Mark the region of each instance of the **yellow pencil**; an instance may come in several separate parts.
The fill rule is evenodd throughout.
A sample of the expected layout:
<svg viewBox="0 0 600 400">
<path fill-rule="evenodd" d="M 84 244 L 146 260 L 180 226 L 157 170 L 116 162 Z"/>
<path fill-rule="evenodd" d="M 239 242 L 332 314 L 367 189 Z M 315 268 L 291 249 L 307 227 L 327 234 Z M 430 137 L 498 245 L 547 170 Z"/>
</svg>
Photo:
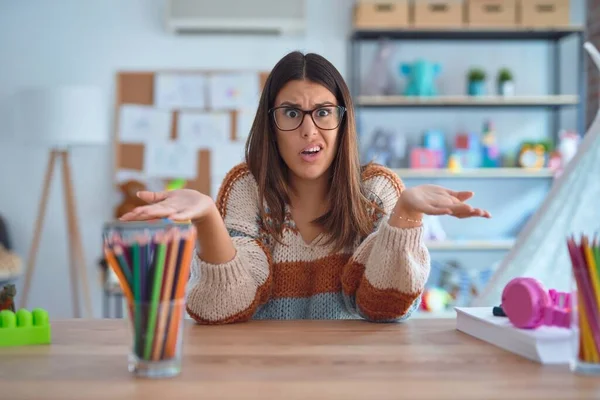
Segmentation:
<svg viewBox="0 0 600 400">
<path fill-rule="evenodd" d="M 588 362 L 593 362 L 597 357 L 588 320 L 587 319 L 585 307 L 583 303 L 583 298 L 582 294 L 578 291 L 578 303 L 579 325 L 579 329 L 582 345 L 583 361 Z"/>
</svg>

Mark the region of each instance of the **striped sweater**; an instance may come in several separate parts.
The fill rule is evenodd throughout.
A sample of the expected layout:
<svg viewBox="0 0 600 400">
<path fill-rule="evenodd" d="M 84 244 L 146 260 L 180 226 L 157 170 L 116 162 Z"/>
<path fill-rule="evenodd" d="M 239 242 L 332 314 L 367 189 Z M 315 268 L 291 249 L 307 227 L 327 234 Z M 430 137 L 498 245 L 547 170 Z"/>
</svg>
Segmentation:
<svg viewBox="0 0 600 400">
<path fill-rule="evenodd" d="M 363 319 L 379 322 L 401 321 L 407 319 L 418 306 L 430 268 L 430 256 L 422 240 L 423 228 L 396 228 L 388 224 L 386 215 L 378 215 L 372 211 L 375 227 L 372 233 L 350 249 L 334 253 L 330 247 L 319 242 L 318 238 L 308 245 L 297 230 L 287 206 L 281 243 L 273 240 L 261 228 L 265 222 L 259 216 L 258 185 L 245 164 L 240 164 L 231 170 L 225 178 L 218 194 L 217 205 L 237 252 L 231 261 L 217 265 L 207 263 L 195 256 L 187 291 L 187 313 L 200 324 L 222 324 L 246 321 L 252 319 Z M 362 178 L 372 200 L 389 215 L 404 188 L 399 178 L 385 167 L 371 165 L 364 170 Z"/>
</svg>

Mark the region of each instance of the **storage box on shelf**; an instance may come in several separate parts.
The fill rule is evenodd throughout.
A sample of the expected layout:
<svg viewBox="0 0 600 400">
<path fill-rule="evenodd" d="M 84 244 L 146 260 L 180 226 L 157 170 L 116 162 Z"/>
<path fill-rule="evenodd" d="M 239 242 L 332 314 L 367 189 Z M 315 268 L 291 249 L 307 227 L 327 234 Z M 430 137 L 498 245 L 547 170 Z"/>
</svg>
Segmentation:
<svg viewBox="0 0 600 400">
<path fill-rule="evenodd" d="M 493 29 L 515 29 L 566 28 L 570 26 L 570 0 L 361 0 L 356 3 L 354 11 L 354 28 L 366 30 L 417 30 L 474 28 Z"/>
<path fill-rule="evenodd" d="M 408 0 L 391 0 L 385 1 L 369 0 L 361 0 L 355 5 L 354 14 L 354 25 L 356 29 L 395 29 L 408 28 L 410 25 L 410 9 Z"/>
<path fill-rule="evenodd" d="M 518 25 L 524 28 L 564 27 L 570 26 L 570 4 L 569 0 L 520 0 L 520 4 L 518 18 Z"/>
<path fill-rule="evenodd" d="M 465 20 L 467 27 L 486 28 L 515 28 L 517 25 L 517 4 L 516 0 L 467 0 L 466 7 Z"/>
<path fill-rule="evenodd" d="M 414 0 L 412 5 L 413 11 L 413 21 L 412 25 L 416 28 L 437 28 L 441 29 L 448 28 L 463 28 L 464 20 L 463 16 L 464 4 L 462 0 Z"/>
</svg>

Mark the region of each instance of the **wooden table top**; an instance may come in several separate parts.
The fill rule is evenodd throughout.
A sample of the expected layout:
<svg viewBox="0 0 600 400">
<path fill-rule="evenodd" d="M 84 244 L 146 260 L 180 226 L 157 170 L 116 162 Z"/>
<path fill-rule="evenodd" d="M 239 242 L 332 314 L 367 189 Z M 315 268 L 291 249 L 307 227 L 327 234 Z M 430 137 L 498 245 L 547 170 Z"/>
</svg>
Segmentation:
<svg viewBox="0 0 600 400">
<path fill-rule="evenodd" d="M 400 324 L 377 324 L 360 321 L 263 321 L 224 326 L 200 326 L 186 320 L 182 374 L 177 377 L 160 380 L 135 379 L 127 370 L 129 333 L 125 319 L 53 321 L 53 344 L 0 349 L 0 399 L 14 400 L 27 399 L 111 399 L 277 399 L 345 399 L 483 399 L 572 399 L 600 397 L 600 378 L 582 377 L 570 372 L 568 366 L 543 366 L 507 352 L 455 330 L 455 319 L 435 320 L 416 319 Z"/>
</svg>

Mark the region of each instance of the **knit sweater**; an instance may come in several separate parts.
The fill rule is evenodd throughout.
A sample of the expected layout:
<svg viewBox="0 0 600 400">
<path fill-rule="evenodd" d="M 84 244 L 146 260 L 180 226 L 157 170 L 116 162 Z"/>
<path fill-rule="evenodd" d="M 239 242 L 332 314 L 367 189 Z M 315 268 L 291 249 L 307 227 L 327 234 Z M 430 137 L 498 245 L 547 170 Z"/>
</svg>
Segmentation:
<svg viewBox="0 0 600 400">
<path fill-rule="evenodd" d="M 324 245 L 318 236 L 310 245 L 305 242 L 296 227 L 287 206 L 280 243 L 272 239 L 263 228 L 268 221 L 261 220 L 259 212 L 258 185 L 245 163 L 232 168 L 224 179 L 217 198 L 217 206 L 231 237 L 236 253 L 231 261 L 216 265 L 205 262 L 195 255 L 186 294 L 188 314 L 200 324 L 222 324 L 246 321 L 253 319 L 363 319 L 376 322 L 402 321 L 408 318 L 418 306 L 430 268 L 430 257 L 422 239 L 423 227 L 397 228 L 388 224 L 388 217 L 404 188 L 403 182 L 392 172 L 382 166 L 372 165 L 363 170 L 362 179 L 372 201 L 385 211 L 385 215 L 377 215 L 374 208 L 370 211 L 375 223 L 373 232 L 354 246 L 337 252 L 332 252 L 332 245 Z"/>
</svg>

